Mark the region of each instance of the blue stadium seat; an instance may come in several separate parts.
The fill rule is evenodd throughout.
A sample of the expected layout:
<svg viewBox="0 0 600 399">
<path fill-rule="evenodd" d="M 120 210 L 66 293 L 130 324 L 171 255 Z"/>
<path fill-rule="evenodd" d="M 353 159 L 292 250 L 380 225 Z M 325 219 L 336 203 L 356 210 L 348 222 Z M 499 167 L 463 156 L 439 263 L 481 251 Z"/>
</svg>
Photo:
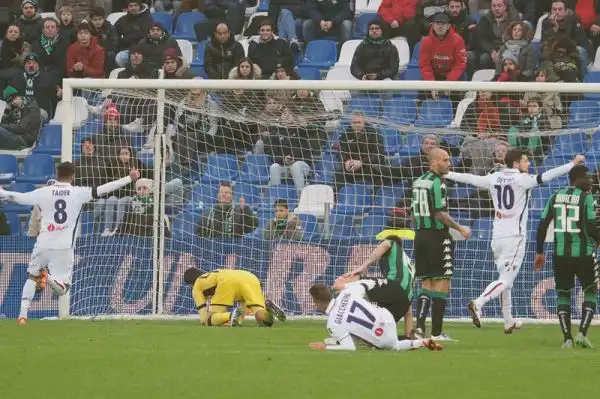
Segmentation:
<svg viewBox="0 0 600 399">
<path fill-rule="evenodd" d="M 183 240 L 190 237 L 196 236 L 195 228 L 196 224 L 200 219 L 201 215 L 200 213 L 194 212 L 185 211 L 173 219 L 172 224 L 172 235 L 174 239 Z"/>
<path fill-rule="evenodd" d="M 351 98 L 346 110 L 346 113 L 349 117 L 354 111 L 359 111 L 363 112 L 366 116 L 377 117 L 381 116 L 382 108 L 381 100 L 380 96 L 357 96 Z"/>
<path fill-rule="evenodd" d="M 441 137 L 441 141 L 445 142 L 448 146 L 453 147 L 460 147 L 463 141 L 464 137 L 465 136 L 457 134 L 455 135 L 451 135 L 443 136 Z"/>
<path fill-rule="evenodd" d="M 5 212 L 6 220 L 8 225 L 10 229 L 10 236 L 14 236 L 22 234 L 22 227 L 20 219 L 19 214 L 12 212 Z"/>
<path fill-rule="evenodd" d="M 353 219 L 354 219 L 352 215 L 347 215 L 341 214 L 331 213 L 330 220 L 330 237 L 333 239 L 347 239 L 356 235 Z"/>
<path fill-rule="evenodd" d="M 154 160 L 154 153 L 152 152 L 138 152 L 136 155 L 137 159 L 141 161 L 144 165 L 146 167 L 151 170 L 153 170 Z"/>
<path fill-rule="evenodd" d="M 591 137 L 589 151 L 592 155 L 592 158 L 600 158 L 600 131 L 597 131 L 591 135 Z M 594 166 L 591 170 L 595 170 L 597 168 Z"/>
<path fill-rule="evenodd" d="M 2 210 L 5 212 L 26 213 L 31 211 L 31 206 L 25 205 L 20 205 L 10 201 L 6 201 L 3 205 Z M 36 188 L 33 184 L 29 183 L 11 183 L 10 185 L 4 188 L 8 191 L 18 192 L 23 193 L 32 191 Z"/>
<path fill-rule="evenodd" d="M 342 187 L 338 195 L 337 203 L 333 211 L 336 213 L 345 214 L 361 214 L 366 212 L 370 209 L 372 202 L 372 186 L 361 184 L 348 184 Z"/>
<path fill-rule="evenodd" d="M 274 202 L 279 199 L 287 200 L 288 204 L 288 208 L 292 211 L 296 208 L 298 201 L 298 194 L 295 186 L 291 185 L 277 185 L 268 187 L 265 193 L 260 210 L 265 211 L 272 211 L 274 207 Z"/>
<path fill-rule="evenodd" d="M 238 181 L 243 182 L 264 185 L 268 184 L 269 180 L 269 168 L 272 163 L 268 156 L 251 154 L 252 155 L 247 155 L 243 163 L 241 172 Z"/>
<path fill-rule="evenodd" d="M 405 196 L 406 188 L 404 184 L 400 184 L 393 187 L 389 186 L 382 187 L 376 190 L 373 210 L 373 214 L 383 214 L 387 215 L 391 209 L 395 207 L 396 203 Z"/>
<path fill-rule="evenodd" d="M 186 207 L 187 210 L 202 211 L 208 209 L 216 203 L 219 187 L 218 185 L 204 184 L 199 184 L 194 187 L 191 194 L 189 203 Z"/>
<path fill-rule="evenodd" d="M 540 174 L 548 170 L 562 165 L 572 160 L 572 156 L 557 155 L 559 156 L 548 156 L 540 163 L 538 171 Z"/>
<path fill-rule="evenodd" d="M 233 189 L 234 197 L 234 202 L 238 203 L 240 198 L 240 197 L 244 197 L 245 203 L 249 206 L 254 209 L 258 207 L 261 203 L 260 187 L 256 185 L 248 183 L 241 183 L 237 182 Z"/>
<path fill-rule="evenodd" d="M 33 153 L 40 154 L 59 155 L 61 154 L 62 132 L 62 125 L 56 124 L 49 124 L 44 126 L 39 136 L 36 148 L 33 149 Z"/>
<path fill-rule="evenodd" d="M 51 156 L 46 154 L 32 154 L 25 158 L 23 162 L 23 168 L 20 176 L 17 176 L 16 181 L 22 183 L 44 184 L 55 174 L 55 167 L 54 162 Z"/>
<path fill-rule="evenodd" d="M 420 40 L 415 46 L 411 55 L 411 58 L 409 63 L 407 67 L 410 69 L 417 69 L 418 71 L 419 65 L 419 54 L 421 42 Z M 410 79 L 406 79 L 404 80 L 408 80 Z"/>
<path fill-rule="evenodd" d="M 300 67 L 296 69 L 296 73 L 297 73 L 301 80 L 321 80 L 321 73 L 319 69 L 318 68 L 310 67 Z"/>
<path fill-rule="evenodd" d="M 93 211 L 82 211 L 79 222 L 80 235 L 83 236 L 94 235 L 94 218 Z M 99 227 L 96 231 L 100 231 Z"/>
<path fill-rule="evenodd" d="M 590 100 L 582 100 L 571 103 L 569 111 L 570 115 L 570 122 L 569 127 L 573 128 L 582 127 L 596 127 L 600 125 L 600 108 L 597 102 Z"/>
<path fill-rule="evenodd" d="M 195 56 L 191 64 L 192 67 L 203 67 L 204 65 L 204 55 L 206 46 L 208 42 L 208 40 L 204 40 L 204 41 L 197 43 Z"/>
<path fill-rule="evenodd" d="M 206 170 L 201 180 L 206 183 L 230 182 L 236 180 L 238 173 L 237 156 L 230 154 L 213 154 L 208 157 Z"/>
<path fill-rule="evenodd" d="M 196 42 L 196 35 L 194 29 L 194 25 L 198 23 L 204 22 L 207 18 L 203 13 L 196 11 L 186 12 L 179 15 L 172 37 L 175 39 L 181 39 L 188 40 L 192 42 Z"/>
<path fill-rule="evenodd" d="M 304 234 L 303 238 L 306 240 L 310 240 L 319 237 L 318 229 L 318 225 L 316 216 L 308 214 L 298 214 L 299 222 L 302 227 Z"/>
<path fill-rule="evenodd" d="M 369 27 L 369 22 L 370 22 L 379 16 L 375 13 L 366 13 L 362 14 L 355 19 L 354 24 L 353 39 L 364 39 L 367 35 Z"/>
<path fill-rule="evenodd" d="M 409 68 L 400 75 L 401 80 L 410 81 L 422 81 L 422 76 L 417 64 L 417 68 L 411 68 L 409 63 Z M 394 92 L 394 97 L 405 97 L 415 100 L 419 95 L 418 91 L 406 91 L 403 90 Z"/>
<path fill-rule="evenodd" d="M 448 196 L 453 199 L 468 199 L 469 197 L 475 189 L 476 188 L 469 186 L 465 186 L 467 187 L 461 186 L 463 187 L 455 187 L 448 190 Z"/>
<path fill-rule="evenodd" d="M 395 97 L 384 101 L 383 102 L 383 118 L 388 121 L 393 123 L 406 125 L 411 124 L 416 120 L 417 108 L 416 102 L 413 98 L 399 97 Z"/>
<path fill-rule="evenodd" d="M 552 150 L 551 155 L 555 157 L 562 156 L 571 157 L 576 154 L 580 154 L 586 151 L 587 139 L 586 135 L 583 133 L 573 133 L 575 134 L 561 135 L 556 136 Z"/>
<path fill-rule="evenodd" d="M 323 69 L 328 69 L 335 64 L 337 57 L 337 46 L 335 41 L 325 40 L 312 40 L 306 47 L 303 59 L 299 62 L 298 66 L 303 67 L 311 67 Z"/>
<path fill-rule="evenodd" d="M 422 142 L 422 136 L 419 134 L 409 133 L 403 135 L 405 144 L 400 147 L 399 154 L 402 156 L 412 156 L 420 154 Z"/>
<path fill-rule="evenodd" d="M 268 12 L 269 8 L 269 0 L 259 0 L 259 2 L 256 12 Z"/>
<path fill-rule="evenodd" d="M 486 241 L 490 241 L 492 236 L 493 220 L 490 218 L 486 218 L 482 219 L 478 219 L 474 220 L 472 227 L 472 233 L 473 237 L 477 239 Z"/>
<path fill-rule="evenodd" d="M 0 154 L 0 184 L 7 184 L 13 182 L 18 174 L 18 161 L 14 155 L 6 154 Z"/>
<path fill-rule="evenodd" d="M 386 224 L 387 216 L 380 214 L 370 214 L 363 218 L 358 235 L 363 238 L 368 239 L 373 239 L 374 241 L 376 235 L 386 228 Z"/>
<path fill-rule="evenodd" d="M 169 13 L 163 12 L 152 12 L 152 16 L 153 20 L 161 24 L 168 33 L 171 34 L 173 29 L 173 21 L 172 17 Z"/>
<path fill-rule="evenodd" d="M 397 154 L 402 144 L 402 137 L 400 133 L 393 129 L 385 128 L 381 130 L 381 134 L 383 139 L 384 148 L 386 155 L 392 155 Z"/>
<path fill-rule="evenodd" d="M 471 18 L 473 18 L 473 20 L 477 23 L 478 23 L 481 17 L 481 14 L 477 12 L 474 12 L 470 14 Z"/>
<path fill-rule="evenodd" d="M 336 167 L 341 161 L 337 153 L 328 151 L 324 151 L 322 155 L 321 160 L 316 164 L 313 175 L 313 184 L 330 184 L 334 183 L 335 171 Z"/>
<path fill-rule="evenodd" d="M 418 118 L 415 122 L 415 126 L 424 127 L 445 127 L 449 125 L 453 118 L 453 108 L 450 99 L 443 99 L 437 100 L 426 100 L 422 102 L 419 110 L 419 114 Z"/>
<path fill-rule="evenodd" d="M 584 83 L 600 83 L 600 71 L 588 71 L 586 74 L 584 79 Z M 592 100 L 596 101 L 600 100 L 600 94 L 594 93 L 585 93 L 584 98 L 588 100 Z"/>
</svg>

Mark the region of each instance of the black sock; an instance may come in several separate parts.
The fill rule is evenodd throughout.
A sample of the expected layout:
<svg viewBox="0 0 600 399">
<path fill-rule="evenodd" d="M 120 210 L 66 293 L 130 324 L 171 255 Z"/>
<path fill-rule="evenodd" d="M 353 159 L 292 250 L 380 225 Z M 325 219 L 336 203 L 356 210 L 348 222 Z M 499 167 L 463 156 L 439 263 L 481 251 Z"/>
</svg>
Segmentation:
<svg viewBox="0 0 600 399">
<path fill-rule="evenodd" d="M 562 333 L 565 341 L 572 340 L 571 327 L 571 320 L 570 305 L 558 305 L 557 309 L 559 321 Z"/>
<path fill-rule="evenodd" d="M 430 290 L 422 290 L 418 298 L 417 303 L 417 318 L 416 327 L 422 330 L 423 334 L 425 331 L 425 322 L 429 312 L 431 300 Z"/>
<path fill-rule="evenodd" d="M 595 312 L 596 304 L 592 302 L 583 302 L 582 307 L 581 321 L 579 329 L 580 333 L 585 336 L 587 335 L 587 331 L 591 323 L 593 316 Z"/>
<path fill-rule="evenodd" d="M 437 336 L 442 333 L 443 321 L 445 313 L 446 303 L 446 298 L 438 297 L 434 297 L 432 300 L 432 325 L 431 336 Z"/>
</svg>

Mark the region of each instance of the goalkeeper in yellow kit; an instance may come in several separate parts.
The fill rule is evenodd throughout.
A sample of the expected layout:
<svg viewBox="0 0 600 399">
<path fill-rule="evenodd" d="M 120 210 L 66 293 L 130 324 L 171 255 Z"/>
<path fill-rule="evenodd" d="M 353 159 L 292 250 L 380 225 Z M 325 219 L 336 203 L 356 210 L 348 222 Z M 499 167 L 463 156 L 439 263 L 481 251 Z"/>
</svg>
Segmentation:
<svg viewBox="0 0 600 399">
<path fill-rule="evenodd" d="M 184 274 L 184 280 L 186 284 L 192 287 L 192 293 L 196 307 L 200 314 L 201 323 L 210 326 L 220 326 L 228 323 L 232 326 L 239 326 L 246 308 L 254 314 L 259 326 L 273 326 L 274 316 L 284 322 L 286 318 L 283 310 L 270 301 L 265 299 L 257 276 L 249 272 L 241 270 L 217 270 L 210 272 L 205 272 L 195 268 L 188 268 Z M 229 311 L 232 306 L 233 310 Z"/>
</svg>

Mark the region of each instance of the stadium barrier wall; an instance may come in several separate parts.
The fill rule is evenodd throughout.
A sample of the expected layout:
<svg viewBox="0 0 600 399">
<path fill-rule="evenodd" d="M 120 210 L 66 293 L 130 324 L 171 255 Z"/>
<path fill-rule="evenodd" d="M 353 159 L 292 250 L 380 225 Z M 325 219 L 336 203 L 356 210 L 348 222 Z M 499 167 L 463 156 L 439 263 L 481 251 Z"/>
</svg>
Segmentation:
<svg viewBox="0 0 600 399">
<path fill-rule="evenodd" d="M 246 238 L 239 240 L 194 237 L 185 243 L 165 239 L 163 315 L 190 315 L 195 313 L 190 289 L 182 283 L 182 273 L 187 268 L 193 266 L 208 270 L 224 267 L 246 269 L 258 275 L 263 285 L 266 296 L 279 303 L 292 315 L 315 315 L 307 290 L 314 281 L 331 283 L 337 276 L 357 266 L 375 247 L 377 243 L 354 240 L 336 240 L 313 242 L 272 242 L 259 239 Z M 116 315 L 154 315 L 152 294 L 153 274 L 152 238 L 128 237 L 88 237 L 80 239 L 78 247 L 86 249 L 85 258 L 76 249 L 76 265 L 74 271 L 70 310 L 71 316 Z M 495 275 L 492 254 L 487 241 L 471 240 L 457 243 L 455 270 L 447 314 L 451 318 L 465 318 L 469 315 L 465 307 L 468 300 L 478 296 Z M 513 291 L 514 312 L 518 317 L 545 320 L 553 319 L 555 310 L 554 285 L 549 264 L 543 272 L 533 273 L 534 244 L 529 244 L 525 261 Z M 22 288 L 33 240 L 27 237 L 0 237 L 0 314 L 11 319 L 18 315 Z M 58 314 L 58 300 L 50 296 L 50 289 L 36 296 L 30 312 L 31 318 L 54 317 Z M 485 317 L 501 318 L 498 306 L 487 306 Z M 578 317 L 582 296 L 578 288 L 575 297 L 576 304 L 574 317 Z M 410 242 L 406 252 L 412 256 Z"/>
</svg>

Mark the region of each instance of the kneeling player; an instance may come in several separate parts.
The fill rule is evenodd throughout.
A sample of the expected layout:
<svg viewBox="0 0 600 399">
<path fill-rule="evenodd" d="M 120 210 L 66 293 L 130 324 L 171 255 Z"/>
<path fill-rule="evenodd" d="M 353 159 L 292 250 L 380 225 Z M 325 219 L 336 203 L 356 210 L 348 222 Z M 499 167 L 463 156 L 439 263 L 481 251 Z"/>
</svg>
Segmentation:
<svg viewBox="0 0 600 399">
<path fill-rule="evenodd" d="M 328 315 L 327 326 L 330 337 L 335 340 L 335 344 L 330 344 L 323 342 L 310 343 L 309 348 L 315 350 L 345 350 L 356 351 L 354 337 L 375 348 L 388 350 L 403 351 L 425 347 L 431 350 L 439 350 L 443 348 L 436 344 L 430 339 L 404 340 L 398 340 L 395 320 L 391 313 L 386 309 L 375 306 L 365 299 L 365 293 L 375 283 L 371 279 L 358 282 L 347 284 L 344 290 L 334 300 L 331 288 L 321 283 L 313 285 L 309 291 L 315 303 L 316 308 Z"/>
<path fill-rule="evenodd" d="M 570 186 L 558 190 L 549 200 L 542 214 L 542 220 L 537 231 L 535 269 L 541 270 L 545 262 L 543 247 L 548 228 L 553 220 L 554 237 L 553 263 L 558 316 L 564 339 L 563 348 L 571 348 L 575 345 L 586 348 L 593 348 L 587 336 L 587 331 L 594 315 L 597 303 L 597 290 L 599 271 L 595 255 L 596 247 L 600 241 L 600 232 L 597 227 L 594 200 L 593 195 L 589 192 L 592 184 L 587 167 L 578 164 L 569 171 Z M 574 341 L 571 332 L 571 296 L 576 276 L 580 282 L 584 295 L 579 331 Z"/>
<path fill-rule="evenodd" d="M 258 278 L 252 273 L 241 270 L 216 270 L 212 272 L 204 272 L 195 268 L 189 268 L 184 272 L 184 282 L 192 287 L 192 292 L 196 307 L 199 311 L 202 324 L 210 326 L 220 326 L 229 322 L 231 326 L 239 326 L 246 307 L 250 309 L 260 326 L 272 326 L 274 320 L 273 316 L 284 322 L 286 317 L 283 311 L 270 301 L 265 301 Z M 238 305 L 233 304 L 244 302 L 244 306 Z M 227 310 L 234 306 L 232 312 Z M 207 304 L 210 297 L 210 305 Z"/>
</svg>

